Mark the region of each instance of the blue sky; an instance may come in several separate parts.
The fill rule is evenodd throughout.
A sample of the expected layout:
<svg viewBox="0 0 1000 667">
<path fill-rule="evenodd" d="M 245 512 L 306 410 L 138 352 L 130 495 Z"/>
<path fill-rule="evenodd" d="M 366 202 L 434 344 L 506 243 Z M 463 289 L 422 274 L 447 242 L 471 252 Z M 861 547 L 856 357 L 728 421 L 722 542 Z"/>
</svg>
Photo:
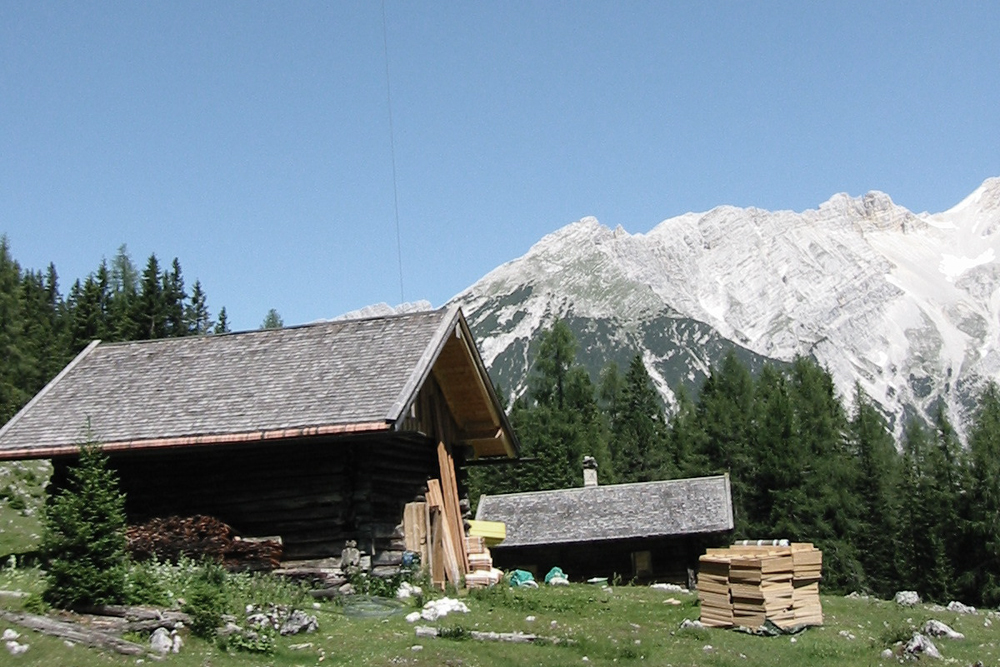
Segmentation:
<svg viewBox="0 0 1000 667">
<path fill-rule="evenodd" d="M 724 204 L 798 210 L 813 208 L 835 193 L 883 190 L 912 211 L 945 211 L 1000 169 L 1000 3 L 863 2 L 854 3 L 616 2 L 385 2 L 394 131 L 404 299 L 441 304 L 499 264 L 521 255 L 540 237 L 588 214 L 632 232 L 645 232 L 667 217 Z M 235 329 L 256 328 L 273 306 L 289 325 L 329 317 L 372 303 L 401 301 L 381 7 L 380 2 L 173 2 L 0 2 L 0 228 L 23 267 L 42 268 L 55 261 L 64 291 L 125 242 L 140 269 L 152 251 L 165 263 L 178 256 L 188 284 L 201 279 L 214 314 L 224 305 Z"/>
</svg>

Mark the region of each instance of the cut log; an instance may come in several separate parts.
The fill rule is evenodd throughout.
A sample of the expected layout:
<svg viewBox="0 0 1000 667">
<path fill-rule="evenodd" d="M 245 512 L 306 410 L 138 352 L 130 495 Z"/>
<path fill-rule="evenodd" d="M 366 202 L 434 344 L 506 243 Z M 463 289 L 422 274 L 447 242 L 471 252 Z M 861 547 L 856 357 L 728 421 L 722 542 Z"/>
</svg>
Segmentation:
<svg viewBox="0 0 1000 667">
<path fill-rule="evenodd" d="M 40 632 L 47 635 L 59 637 L 70 641 L 92 647 L 110 650 L 123 655 L 138 656 L 146 654 L 148 650 L 143 646 L 109 634 L 83 628 L 71 623 L 56 620 L 43 616 L 25 613 L 15 613 L 0 609 L 0 618 L 14 624 Z"/>
</svg>

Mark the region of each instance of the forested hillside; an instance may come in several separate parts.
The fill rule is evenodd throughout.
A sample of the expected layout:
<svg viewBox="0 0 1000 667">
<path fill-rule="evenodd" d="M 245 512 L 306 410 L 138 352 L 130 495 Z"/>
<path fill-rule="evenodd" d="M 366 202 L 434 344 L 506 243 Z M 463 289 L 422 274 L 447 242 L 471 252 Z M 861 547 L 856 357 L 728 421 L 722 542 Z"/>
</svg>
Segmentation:
<svg viewBox="0 0 1000 667">
<path fill-rule="evenodd" d="M 856 390 L 853 413 L 847 414 L 829 371 L 810 359 L 798 356 L 790 366 L 765 365 L 755 377 L 733 352 L 706 379 L 695 401 L 681 390 L 677 412 L 668 417 L 639 354 L 624 372 L 610 364 L 595 382 L 575 360 L 575 342 L 569 328 L 560 320 L 543 335 L 526 394 L 511 406 L 511 419 L 523 445 L 524 464 L 472 468 L 473 499 L 485 494 L 579 486 L 582 482 L 581 457 L 595 455 L 602 483 L 642 481 L 730 472 L 733 492 L 737 538 L 779 538 L 815 542 L 824 552 L 824 587 L 835 590 L 863 590 L 887 596 L 901 589 L 914 589 L 931 600 L 959 599 L 995 606 L 1000 600 L 1000 389 L 991 382 L 983 391 L 964 447 L 942 409 L 930 426 L 915 420 L 907 425 L 903 442 L 896 443 L 882 415 L 860 388 Z"/>
<path fill-rule="evenodd" d="M 217 321 L 213 321 L 207 305 L 207 295 L 197 279 L 188 293 L 178 258 L 162 270 L 156 254 L 150 255 L 141 273 L 134 264 L 125 246 L 121 246 L 109 264 L 103 260 L 85 279 L 75 279 L 65 296 L 61 295 L 56 267 L 51 263 L 45 271 L 22 268 L 14 258 L 6 236 L 0 236 L 0 359 L 0 424 L 6 423 L 17 411 L 79 352 L 96 337 L 106 341 L 138 340 L 229 331 L 225 307 L 220 310 Z"/>
</svg>

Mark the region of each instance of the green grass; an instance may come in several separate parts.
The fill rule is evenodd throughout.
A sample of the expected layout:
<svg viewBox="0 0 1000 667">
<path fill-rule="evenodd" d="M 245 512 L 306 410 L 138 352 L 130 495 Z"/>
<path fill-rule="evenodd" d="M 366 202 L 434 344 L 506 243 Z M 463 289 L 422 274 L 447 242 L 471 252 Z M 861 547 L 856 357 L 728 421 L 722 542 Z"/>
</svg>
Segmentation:
<svg viewBox="0 0 1000 667">
<path fill-rule="evenodd" d="M 182 654 L 168 657 L 166 662 L 182 667 L 337 665 L 630 665 L 844 665 L 894 664 L 880 660 L 881 650 L 931 617 L 940 619 L 966 635 L 965 641 L 936 640 L 944 656 L 965 665 L 981 660 L 988 665 L 997 664 L 1000 617 L 995 626 L 985 627 L 986 615 L 966 616 L 919 607 L 905 610 L 892 603 L 825 596 L 823 601 L 827 624 L 793 636 L 759 637 L 718 629 L 678 630 L 684 618 L 698 618 L 696 597 L 626 586 L 607 591 L 581 584 L 563 588 L 509 591 L 464 596 L 471 613 L 451 615 L 434 624 L 453 637 L 416 640 L 413 626 L 400 613 L 384 618 L 352 618 L 343 606 L 330 601 L 308 611 L 319 617 L 320 630 L 313 634 L 279 638 L 274 656 L 261 656 L 220 650 L 215 644 L 188 636 Z M 135 660 L 78 646 L 69 648 L 61 640 L 21 631 L 32 649 L 17 658 L 16 665 L 72 664 L 81 667 L 135 664 Z M 470 630 L 533 633 L 561 640 L 558 644 L 509 644 L 480 642 L 467 637 Z M 36 569 L 0 571 L 0 589 L 41 590 L 41 572 Z M 0 605 L 17 610 L 24 600 L 1 598 Z M 292 644 L 312 643 L 312 647 L 292 651 Z M 665 602 L 670 596 L 683 601 L 678 607 Z M 853 634 L 853 640 L 840 635 L 841 630 Z"/>
<path fill-rule="evenodd" d="M 44 487 L 51 473 L 51 464 L 47 461 L 4 462 L 0 466 L 0 558 L 5 558 L 11 554 L 20 554 L 36 549 L 41 532 L 41 518 L 45 495 Z"/>
</svg>

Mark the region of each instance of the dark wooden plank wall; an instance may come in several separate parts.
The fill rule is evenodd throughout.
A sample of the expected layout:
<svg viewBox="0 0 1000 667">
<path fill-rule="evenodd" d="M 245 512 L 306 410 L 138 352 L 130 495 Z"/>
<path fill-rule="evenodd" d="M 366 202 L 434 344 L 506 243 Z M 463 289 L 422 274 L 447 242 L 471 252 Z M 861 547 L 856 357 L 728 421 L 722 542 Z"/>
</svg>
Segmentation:
<svg viewBox="0 0 1000 667">
<path fill-rule="evenodd" d="M 729 542 L 729 533 L 605 541 L 600 542 L 563 544 L 529 547 L 504 548 L 501 544 L 491 549 L 494 565 L 502 569 L 528 569 L 541 579 L 554 566 L 559 566 L 574 582 L 594 577 L 614 577 L 617 573 L 626 583 L 633 578 L 632 552 L 650 551 L 653 571 L 651 576 L 638 578 L 641 583 L 651 580 L 686 584 L 688 567 L 696 570 L 699 556 L 710 546 L 726 546 Z"/>
<path fill-rule="evenodd" d="M 428 476 L 437 476 L 436 452 L 430 440 L 416 441 L 393 436 L 360 440 L 328 440 L 320 442 L 279 442 L 253 447 L 195 447 L 163 452 L 149 451 L 115 455 L 110 462 L 119 474 L 130 523 L 137 523 L 158 516 L 207 514 L 224 521 L 245 536 L 281 535 L 286 559 L 303 559 L 339 556 L 346 540 L 356 540 L 359 547 L 380 564 L 394 564 L 403 549 L 402 533 L 396 527 L 401 523 L 404 505 L 423 493 Z M 53 481 L 57 488 L 64 484 L 66 461 L 56 461 Z"/>
</svg>

